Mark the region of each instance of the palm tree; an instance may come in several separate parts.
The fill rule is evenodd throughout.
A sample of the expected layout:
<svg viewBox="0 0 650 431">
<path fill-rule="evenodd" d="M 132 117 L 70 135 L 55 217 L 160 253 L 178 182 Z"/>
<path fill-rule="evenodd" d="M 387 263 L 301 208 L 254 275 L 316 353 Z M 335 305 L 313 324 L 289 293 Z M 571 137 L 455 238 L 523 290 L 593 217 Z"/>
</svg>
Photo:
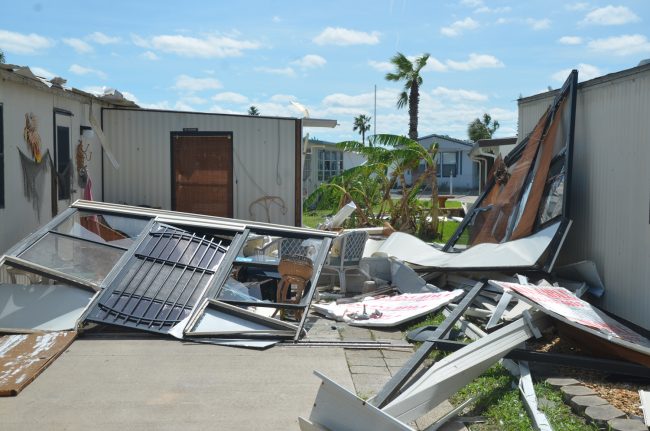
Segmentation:
<svg viewBox="0 0 650 431">
<path fill-rule="evenodd" d="M 362 114 L 354 118 L 353 131 L 358 131 L 362 136 L 362 144 L 366 145 L 365 144 L 365 134 L 371 127 L 370 123 L 371 117 Z"/>
<path fill-rule="evenodd" d="M 248 115 L 255 116 L 259 116 L 260 114 L 260 113 L 257 107 L 253 105 L 248 110 Z"/>
<path fill-rule="evenodd" d="M 385 79 L 392 81 L 404 81 L 404 91 L 401 93 L 396 105 L 400 109 L 404 107 L 408 104 L 409 112 L 409 131 L 408 135 L 410 139 L 417 140 L 418 134 L 418 122 L 419 88 L 423 82 L 420 72 L 426 64 L 431 54 L 426 53 L 411 62 L 404 54 L 398 52 L 390 61 L 396 67 L 396 71 L 386 74 Z"/>
<path fill-rule="evenodd" d="M 481 139 L 491 139 L 494 133 L 500 126 L 499 122 L 496 120 L 492 121 L 490 114 L 484 113 L 482 122 L 478 117 L 468 125 L 468 135 L 470 139 L 475 142 Z"/>
</svg>

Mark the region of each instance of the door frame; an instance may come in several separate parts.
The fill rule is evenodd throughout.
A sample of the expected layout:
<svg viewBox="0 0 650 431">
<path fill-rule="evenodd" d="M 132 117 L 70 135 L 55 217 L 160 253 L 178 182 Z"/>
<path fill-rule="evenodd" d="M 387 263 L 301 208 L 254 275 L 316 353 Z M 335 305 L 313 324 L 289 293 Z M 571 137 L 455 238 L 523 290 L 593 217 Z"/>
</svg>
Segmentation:
<svg viewBox="0 0 650 431">
<path fill-rule="evenodd" d="M 176 211 L 176 191 L 175 176 L 174 141 L 176 137 L 190 137 L 194 136 L 205 137 L 229 137 L 231 142 L 231 161 L 230 165 L 231 181 L 230 200 L 229 205 L 232 213 L 224 217 L 234 218 L 235 207 L 234 206 L 234 187 L 235 183 L 234 174 L 234 135 L 232 131 L 227 132 L 223 131 L 170 131 L 170 159 L 171 195 L 171 210 Z"/>
</svg>

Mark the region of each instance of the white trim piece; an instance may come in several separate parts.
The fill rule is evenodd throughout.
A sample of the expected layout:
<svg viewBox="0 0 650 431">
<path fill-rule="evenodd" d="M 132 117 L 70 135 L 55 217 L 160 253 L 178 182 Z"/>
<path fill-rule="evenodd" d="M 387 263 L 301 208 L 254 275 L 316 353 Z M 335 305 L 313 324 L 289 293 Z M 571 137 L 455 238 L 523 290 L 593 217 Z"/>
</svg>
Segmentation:
<svg viewBox="0 0 650 431">
<path fill-rule="evenodd" d="M 477 377 L 513 349 L 533 336 L 532 332 L 522 318 L 486 336 L 451 354 L 435 364 L 420 378 L 385 407 L 383 411 L 404 422 L 410 422 L 417 419 L 429 411 Z M 533 317 L 534 324 L 544 326 L 548 324 L 548 319 L 541 313 L 536 313 Z"/>
<path fill-rule="evenodd" d="M 103 132 L 99 123 L 94 115 L 91 105 L 89 112 L 89 116 L 88 120 L 93 130 L 97 136 L 100 143 L 104 152 L 107 156 L 115 169 L 119 169 L 120 166 L 114 155 L 110 145 L 109 141 Z"/>
<path fill-rule="evenodd" d="M 503 314 L 512 299 L 512 295 L 508 292 L 504 292 L 497 305 L 496 309 L 490 318 L 486 326 L 486 329 L 490 329 L 497 325 Z"/>
<path fill-rule="evenodd" d="M 639 390 L 640 402 L 643 413 L 644 418 L 644 422 L 647 427 L 650 427 L 650 392 L 648 391 Z"/>
<path fill-rule="evenodd" d="M 425 431 L 436 431 L 445 424 L 451 419 L 455 417 L 467 406 L 474 401 L 475 397 L 471 397 L 456 407 L 446 414 L 441 418 L 434 423 L 429 426 Z"/>
<path fill-rule="evenodd" d="M 534 428 L 538 431 L 554 431 L 548 420 L 545 414 L 538 409 L 537 397 L 534 388 L 528 365 L 526 361 L 519 362 L 520 377 L 518 386 L 526 409 L 533 424 Z"/>
<path fill-rule="evenodd" d="M 347 389 L 337 384 L 317 371 L 313 373 L 322 380 L 308 421 L 303 419 L 310 427 L 301 425 L 301 431 L 311 431 L 322 428 L 334 431 L 375 431 L 380 430 L 415 431 L 411 427 L 358 397 Z"/>
</svg>

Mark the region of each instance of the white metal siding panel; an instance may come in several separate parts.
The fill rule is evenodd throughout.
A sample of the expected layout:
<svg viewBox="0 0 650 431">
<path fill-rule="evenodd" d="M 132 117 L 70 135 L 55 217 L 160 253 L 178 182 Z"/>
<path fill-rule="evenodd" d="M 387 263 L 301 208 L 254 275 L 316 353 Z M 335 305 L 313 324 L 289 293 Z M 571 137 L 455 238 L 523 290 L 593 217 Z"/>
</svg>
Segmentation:
<svg viewBox="0 0 650 431">
<path fill-rule="evenodd" d="M 579 88 L 576 121 L 571 208 L 574 221 L 559 262 L 568 263 L 585 259 L 594 260 L 604 280 L 606 291 L 602 304 L 606 310 L 650 330 L 650 290 L 647 286 L 650 279 L 650 171 L 647 166 L 650 159 L 650 70 Z M 520 103 L 520 136 L 527 134 L 550 102 L 551 98 Z"/>
<path fill-rule="evenodd" d="M 53 108 L 59 108 L 72 112 L 70 135 L 73 167 L 72 193 L 71 202 L 82 197 L 83 192 L 77 184 L 76 166 L 74 157 L 80 134 L 80 124 L 87 125 L 86 117 L 89 101 L 85 103 L 75 97 L 67 97 L 48 90 L 6 80 L 0 80 L 0 101 L 3 105 L 4 135 L 5 207 L 0 210 L 0 255 L 18 241 L 51 219 L 51 188 L 50 169 L 45 174 L 44 189 L 40 191 L 40 210 L 38 216 L 24 194 L 22 169 L 18 149 L 31 156 L 23 137 L 23 131 L 25 123 L 25 113 L 34 112 L 38 122 L 38 132 L 41 138 L 41 152 L 48 150 L 54 158 L 53 139 Z M 96 161 L 100 160 L 100 148 L 98 143 L 92 142 L 88 152 L 93 154 L 92 159 L 88 166 L 89 173 L 93 180 L 93 189 L 96 193 L 101 183 L 101 166 Z M 60 213 L 67 208 L 67 201 L 59 201 L 58 209 Z"/>
<path fill-rule="evenodd" d="M 233 132 L 233 182 L 234 186 L 233 207 L 235 218 L 248 219 L 267 222 L 266 213 L 262 206 L 256 204 L 252 218 L 249 209 L 250 204 L 263 196 L 279 196 L 286 204 L 286 213 L 273 203 L 270 207 L 270 222 L 293 225 L 295 214 L 295 120 L 285 119 L 225 116 L 226 115 L 130 110 L 103 110 L 103 129 L 114 148 L 121 169 L 116 170 L 105 159 L 105 201 L 135 205 L 147 205 L 171 210 L 171 168 L 170 135 L 171 131 L 182 132 L 183 128 L 197 128 L 201 132 Z"/>
</svg>

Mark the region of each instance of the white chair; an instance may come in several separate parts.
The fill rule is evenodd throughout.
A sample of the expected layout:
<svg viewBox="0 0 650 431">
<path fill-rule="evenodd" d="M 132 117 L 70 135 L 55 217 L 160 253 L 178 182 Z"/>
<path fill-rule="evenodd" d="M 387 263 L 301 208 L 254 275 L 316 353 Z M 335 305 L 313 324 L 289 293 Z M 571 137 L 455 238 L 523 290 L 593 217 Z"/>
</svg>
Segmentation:
<svg viewBox="0 0 650 431">
<path fill-rule="evenodd" d="M 361 272 L 359 268 L 359 263 L 362 258 L 366 242 L 368 238 L 368 233 L 364 231 L 351 231 L 343 234 L 335 239 L 325 264 L 322 269 L 322 273 L 338 274 L 341 293 L 346 293 L 346 272 L 355 270 Z M 335 250 L 339 249 L 338 256 Z"/>
</svg>

